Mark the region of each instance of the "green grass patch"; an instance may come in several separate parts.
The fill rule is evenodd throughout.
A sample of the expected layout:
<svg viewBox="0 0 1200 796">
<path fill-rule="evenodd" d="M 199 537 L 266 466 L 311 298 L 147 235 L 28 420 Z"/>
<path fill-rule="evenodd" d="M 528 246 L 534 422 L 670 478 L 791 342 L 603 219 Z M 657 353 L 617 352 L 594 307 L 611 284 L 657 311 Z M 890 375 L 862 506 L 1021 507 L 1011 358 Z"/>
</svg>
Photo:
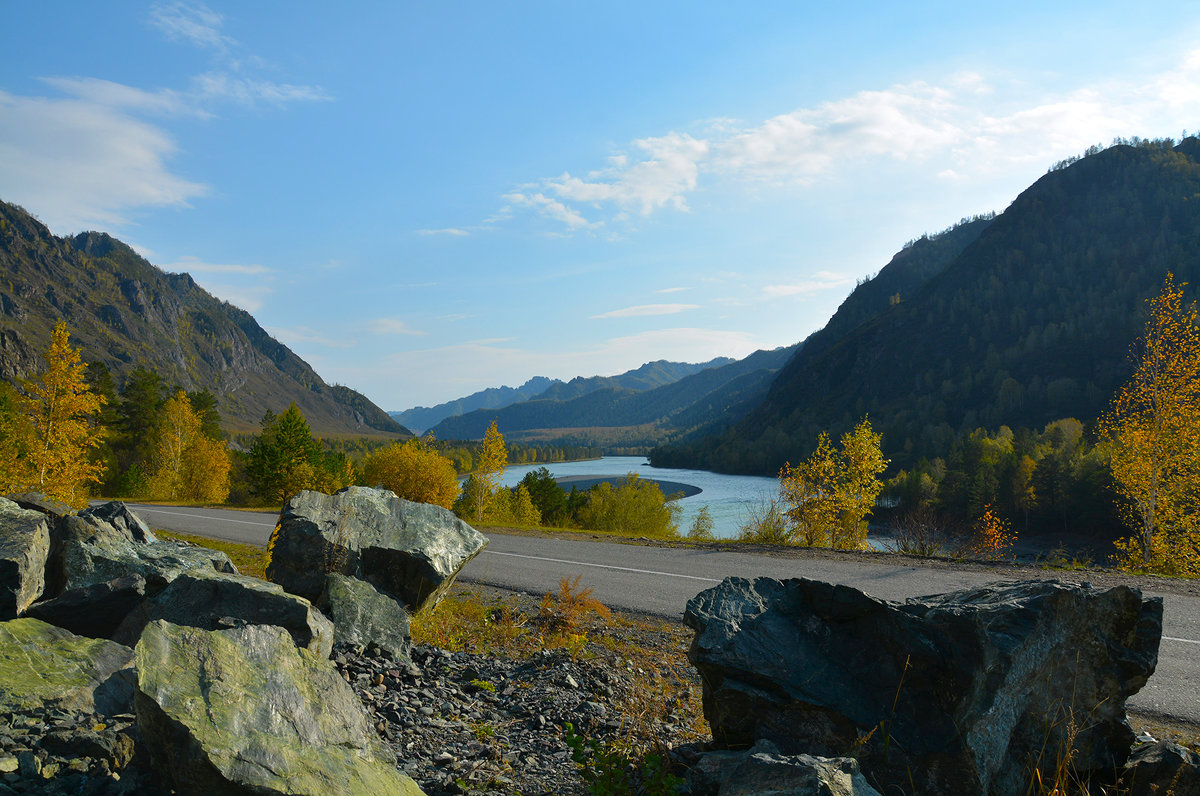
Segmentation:
<svg viewBox="0 0 1200 796">
<path fill-rule="evenodd" d="M 161 538 L 181 541 L 224 552 L 228 555 L 241 574 L 265 579 L 265 571 L 268 559 L 268 552 L 266 548 L 248 544 L 232 542 L 194 535 L 178 533 L 156 529 L 154 533 Z"/>
</svg>

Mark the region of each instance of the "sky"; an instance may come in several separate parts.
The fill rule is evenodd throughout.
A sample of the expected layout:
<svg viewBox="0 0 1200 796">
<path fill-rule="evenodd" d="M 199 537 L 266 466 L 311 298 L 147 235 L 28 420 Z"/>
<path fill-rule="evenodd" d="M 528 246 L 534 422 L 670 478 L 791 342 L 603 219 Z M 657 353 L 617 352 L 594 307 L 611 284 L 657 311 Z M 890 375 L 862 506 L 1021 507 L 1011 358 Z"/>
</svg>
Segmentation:
<svg viewBox="0 0 1200 796">
<path fill-rule="evenodd" d="M 794 344 L 823 325 L 858 281 L 875 273 L 907 242 L 980 213 L 999 212 L 1058 161 L 1120 137 L 1176 138 L 1200 128 L 1200 5 L 1166 0 L 1141 13 L 1127 2 L 672 2 L 258 2 L 0 1 L 0 199 L 24 206 L 59 236 L 98 229 L 123 240 L 165 271 L 190 273 L 209 292 L 252 313 L 262 326 L 311 364 L 326 381 L 354 387 L 387 411 L 432 404 L 539 375 L 560 378 L 615 374 L 657 359 L 696 362 Z"/>
</svg>

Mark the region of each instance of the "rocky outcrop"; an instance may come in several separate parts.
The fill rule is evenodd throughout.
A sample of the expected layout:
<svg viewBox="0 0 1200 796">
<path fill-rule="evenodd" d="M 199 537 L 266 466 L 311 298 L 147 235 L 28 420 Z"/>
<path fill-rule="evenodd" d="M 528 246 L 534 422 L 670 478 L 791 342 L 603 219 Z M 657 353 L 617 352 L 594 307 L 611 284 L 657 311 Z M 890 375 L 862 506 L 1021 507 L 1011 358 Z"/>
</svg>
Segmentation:
<svg viewBox="0 0 1200 796">
<path fill-rule="evenodd" d="M 316 604 L 332 622 L 335 642 L 366 647 L 377 647 L 395 661 L 408 661 L 410 650 L 409 616 L 403 605 L 389 596 L 382 594 L 367 582 L 335 573 L 327 576 L 325 589 Z"/>
<path fill-rule="evenodd" d="M 131 665 L 133 650 L 110 641 L 82 637 L 36 619 L 21 618 L 0 623 L 0 717 L 29 713 L 49 708 L 61 711 L 109 714 L 123 713 L 129 710 L 133 694 Z"/>
<path fill-rule="evenodd" d="M 159 594 L 144 602 L 126 618 L 114 635 L 116 641 L 134 646 L 146 626 L 155 619 L 207 630 L 214 630 L 249 625 L 272 625 L 286 629 L 297 646 L 324 658 L 329 656 L 334 640 L 333 624 L 302 597 L 286 593 L 279 585 L 251 577 L 202 569 L 196 569 L 180 574 Z"/>
<path fill-rule="evenodd" d="M 460 569 L 486 546 L 487 539 L 449 511 L 437 506 L 407 501 L 386 490 L 354 486 L 332 495 L 303 490 L 284 506 L 269 545 L 270 555 L 267 577 L 291 592 L 316 601 L 324 590 L 326 573 L 334 572 L 367 580 L 381 591 L 402 601 L 411 613 L 436 600 L 453 581 Z"/>
<path fill-rule="evenodd" d="M 45 583 L 45 566 L 50 550 L 50 535 L 46 517 L 37 511 L 23 509 L 15 502 L 0 497 L 0 620 L 12 619 L 24 612 L 26 608 L 42 595 Z"/>
<path fill-rule="evenodd" d="M 931 794 L 1020 792 L 1033 767 L 1073 747 L 1076 771 L 1111 773 L 1127 759 L 1134 738 L 1125 719 L 1125 702 L 1154 672 L 1161 629 L 1162 603 L 1126 586 L 1103 590 L 1040 581 L 1003 584 L 900 603 L 883 602 L 851 588 L 812 581 L 730 578 L 689 601 L 684 620 L 696 632 L 689 655 L 704 681 L 704 708 L 717 746 L 744 749 L 765 738 L 786 754 L 844 755 L 854 752 L 870 782 L 886 793 L 891 787 Z"/>
<path fill-rule="evenodd" d="M 168 774 L 180 791 L 211 794 L 272 793 L 303 794 L 420 794 L 420 789 L 386 760 L 357 697 L 330 662 L 298 649 L 282 628 L 252 626 L 221 631 L 208 631 L 157 621 L 147 626 L 136 649 L 138 684 L 136 699 L 139 727 L 157 767 Z"/>
<path fill-rule="evenodd" d="M 51 562 L 51 568 L 56 570 L 65 591 L 107 582 L 131 574 L 138 574 L 146 580 L 146 591 L 151 594 L 157 593 L 182 572 L 195 569 L 235 573 L 235 568 L 225 553 L 172 541 L 158 540 L 142 521 L 121 502 L 111 502 L 82 512 L 77 516 L 64 516 L 57 528 L 59 557 Z"/>
</svg>

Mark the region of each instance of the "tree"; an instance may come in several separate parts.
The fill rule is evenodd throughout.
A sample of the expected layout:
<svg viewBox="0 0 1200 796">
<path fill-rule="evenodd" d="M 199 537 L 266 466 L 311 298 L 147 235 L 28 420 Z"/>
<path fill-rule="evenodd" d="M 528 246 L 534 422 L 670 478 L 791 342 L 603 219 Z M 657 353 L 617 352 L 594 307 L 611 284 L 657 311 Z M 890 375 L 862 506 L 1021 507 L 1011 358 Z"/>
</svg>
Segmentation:
<svg viewBox="0 0 1200 796">
<path fill-rule="evenodd" d="M 475 474 L 477 479 L 479 493 L 475 502 L 477 521 L 482 521 L 485 505 L 499 484 L 499 477 L 507 463 L 507 451 L 503 437 L 498 430 L 497 421 L 493 420 L 486 433 L 480 452 Z"/>
<path fill-rule="evenodd" d="M 312 436 L 308 423 L 300 409 L 293 401 L 281 415 L 268 412 L 263 419 L 263 430 L 250 449 L 247 471 L 251 492 L 269 504 L 282 504 L 300 491 L 317 486 L 325 464 L 320 445 Z"/>
<path fill-rule="evenodd" d="M 870 515 L 883 484 L 878 478 L 887 465 L 880 448 L 881 436 L 873 431 L 866 417 L 856 427 L 841 438 L 841 451 L 834 448 L 826 432 L 819 433 L 816 449 L 809 459 L 796 466 L 786 464 L 780 473 L 781 500 L 787 506 L 785 513 L 793 525 L 792 539 L 807 546 L 828 546 L 845 549 L 860 549 L 866 546 L 867 527 L 865 518 Z"/>
<path fill-rule="evenodd" d="M 1196 500 L 1200 485 L 1200 335 L 1195 304 L 1183 305 L 1183 284 L 1176 285 L 1172 274 L 1167 274 L 1161 294 L 1150 300 L 1150 310 L 1143 337 L 1134 345 L 1135 372 L 1116 394 L 1110 412 L 1101 419 L 1098 432 L 1111 457 L 1111 470 L 1115 490 L 1124 500 L 1125 520 L 1135 534 L 1117 545 L 1125 564 L 1172 573 L 1200 575 L 1200 512 Z"/>
<path fill-rule="evenodd" d="M 700 541 L 710 541 L 714 539 L 713 528 L 714 530 L 714 522 L 708 506 L 704 505 L 698 511 L 688 531 L 687 536 L 690 539 Z"/>
<path fill-rule="evenodd" d="M 24 409 L 24 404 L 20 395 L 8 382 L 0 382 L 0 492 L 7 493 L 22 491 L 28 487 L 30 466 L 28 457 L 33 438 L 33 428 Z"/>
<path fill-rule="evenodd" d="M 184 391 L 180 390 L 165 402 L 155 427 L 152 472 L 148 484 L 151 497 L 166 500 L 190 500 L 221 503 L 228 496 L 229 486 L 230 457 L 224 444 L 203 434 L 204 420 Z"/>
<path fill-rule="evenodd" d="M 567 494 L 547 468 L 541 467 L 527 473 L 519 483 L 526 488 L 544 523 L 551 525 L 561 524 L 568 516 L 567 505 L 568 501 Z"/>
<path fill-rule="evenodd" d="M 637 473 L 629 472 L 624 481 L 614 488 L 609 482 L 603 482 L 587 491 L 587 503 L 579 510 L 578 517 L 581 526 L 588 529 L 659 538 L 671 538 L 677 536 L 679 507 L 675 502 L 668 502 L 657 482 L 641 480 Z"/>
<path fill-rule="evenodd" d="M 422 442 L 414 439 L 403 443 L 397 443 L 367 456 L 363 463 L 363 478 L 368 485 L 380 485 L 407 500 L 451 508 L 459 491 L 456 471 L 451 461 L 436 451 L 425 448 Z"/>
<path fill-rule="evenodd" d="M 33 426 L 28 457 L 28 485 L 54 499 L 78 508 L 86 504 L 85 484 L 99 482 L 103 464 L 89 461 L 88 452 L 102 442 L 104 432 L 94 421 L 105 399 L 91 390 L 86 383 L 86 367 L 81 361 L 79 350 L 71 347 L 65 322 L 59 321 L 53 330 L 50 347 L 43 355 L 47 365 L 46 370 L 24 385 L 29 396 L 19 399 Z"/>
</svg>

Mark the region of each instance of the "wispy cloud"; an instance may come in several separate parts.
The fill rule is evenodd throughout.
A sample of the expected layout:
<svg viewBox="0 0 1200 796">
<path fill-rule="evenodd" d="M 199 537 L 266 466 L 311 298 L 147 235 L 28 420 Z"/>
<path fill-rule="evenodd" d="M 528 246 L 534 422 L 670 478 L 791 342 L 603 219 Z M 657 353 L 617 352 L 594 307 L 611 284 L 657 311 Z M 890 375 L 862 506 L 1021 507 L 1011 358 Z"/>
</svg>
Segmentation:
<svg viewBox="0 0 1200 796">
<path fill-rule="evenodd" d="M 810 278 L 786 284 L 767 285 L 763 289 L 763 293 L 770 297 L 783 297 L 801 295 L 811 295 L 823 291 L 845 287 L 854 284 L 855 279 L 844 275 L 825 271 L 814 273 Z"/>
<path fill-rule="evenodd" d="M 265 299 L 274 291 L 270 285 L 238 285 L 221 282 L 214 282 L 204 278 L 196 280 L 203 288 L 216 297 L 249 312 L 256 312 L 264 306 Z"/>
<path fill-rule="evenodd" d="M 161 265 L 161 269 L 172 272 L 186 272 L 194 275 L 211 273 L 226 274 L 257 275 L 274 273 L 274 269 L 262 265 L 252 264 L 218 264 L 205 262 L 195 257 L 185 256 L 173 263 Z"/>
<path fill-rule="evenodd" d="M 60 96 L 18 96 L 0 91 L 0 179 L 6 198 L 30 206 L 58 233 L 63 234 L 87 228 L 111 228 L 129 225 L 136 209 L 163 206 L 188 207 L 190 200 L 209 194 L 210 187 L 177 172 L 170 164 L 177 150 L 172 136 L 159 124 L 148 121 L 148 117 L 214 117 L 222 105 L 282 107 L 290 103 L 329 100 L 321 87 L 271 82 L 249 72 L 261 62 L 252 55 L 234 57 L 242 45 L 222 32 L 223 18 L 200 2 L 155 3 L 149 21 L 169 38 L 212 50 L 219 64 L 216 69 L 194 77 L 186 87 L 141 88 L 87 76 L 47 76 L 40 79 Z"/>
<path fill-rule="evenodd" d="M 591 316 L 592 319 L 620 318 L 650 316 L 658 316 L 674 314 L 698 308 L 700 305 L 690 304 L 649 304 L 628 307 Z"/>
<path fill-rule="evenodd" d="M 1029 98 L 1014 89 L 1005 103 L 995 99 L 1008 85 L 973 72 L 953 75 L 938 84 L 920 81 L 857 93 L 811 107 L 795 109 L 747 126 L 727 119 L 692 125 L 695 134 L 674 131 L 633 141 L 629 150 L 609 157 L 606 165 L 582 176 L 567 173 L 534 181 L 507 195 L 495 221 L 511 217 L 526 209 L 563 224 L 567 232 L 593 229 L 637 215 L 644 216 L 663 209 L 687 211 L 689 197 L 710 181 L 803 187 L 874 162 L 906 163 L 926 170 L 929 176 L 950 179 L 994 175 L 1021 164 L 1050 162 L 1116 136 L 1138 134 L 1147 119 L 1178 118 L 1183 127 L 1200 101 L 1200 51 L 1189 54 L 1179 67 L 1145 80 L 1112 81 Z"/>
<path fill-rule="evenodd" d="M 412 329 L 407 323 L 402 320 L 394 318 L 380 318 L 372 320 L 368 324 L 368 328 L 373 332 L 377 334 L 403 335 L 416 336 L 425 336 L 427 333 L 423 331 Z"/>
<path fill-rule="evenodd" d="M 471 233 L 465 229 L 455 228 L 446 228 L 442 229 L 422 229 L 417 231 L 417 234 L 424 236 L 436 236 L 443 235 L 459 237 L 469 236 Z"/>
<path fill-rule="evenodd" d="M 301 344 L 313 344 L 336 348 L 349 348 L 354 346 L 354 341 L 331 338 L 312 328 L 303 326 L 295 327 L 270 327 L 266 330 L 278 340 L 289 346 Z"/>
<path fill-rule="evenodd" d="M 655 292 L 661 294 L 667 294 L 686 291 L 693 289 L 690 287 L 669 287 L 656 290 Z"/>
</svg>

